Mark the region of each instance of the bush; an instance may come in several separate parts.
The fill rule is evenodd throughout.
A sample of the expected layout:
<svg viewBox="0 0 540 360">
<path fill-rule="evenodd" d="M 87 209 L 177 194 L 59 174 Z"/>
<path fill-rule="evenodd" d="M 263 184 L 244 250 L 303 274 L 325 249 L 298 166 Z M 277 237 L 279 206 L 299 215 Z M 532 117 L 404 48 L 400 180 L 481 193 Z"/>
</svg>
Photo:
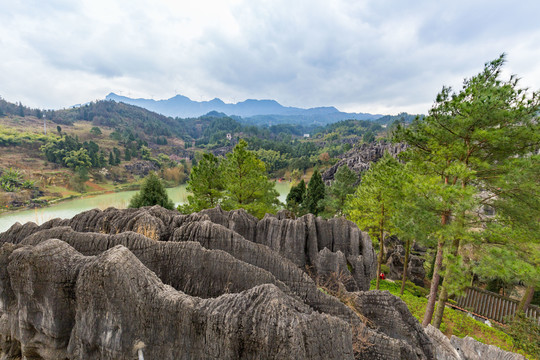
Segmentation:
<svg viewBox="0 0 540 360">
<path fill-rule="evenodd" d="M 178 185 L 184 183 L 187 178 L 187 175 L 185 174 L 184 167 L 183 165 L 179 165 L 173 168 L 167 168 L 163 170 L 163 176 L 164 180 L 172 182 L 176 185 Z"/>
<path fill-rule="evenodd" d="M 86 180 L 79 174 L 77 174 L 70 178 L 68 186 L 71 190 L 81 193 L 85 193 L 86 191 L 86 183 L 85 185 Z"/>
<path fill-rule="evenodd" d="M 506 326 L 501 328 L 501 329 L 512 337 L 515 346 L 524 350 L 529 354 L 534 356 L 535 358 L 540 359 L 540 326 L 536 321 L 531 318 L 527 318 L 522 312 L 518 312 L 512 321 Z"/>
<path fill-rule="evenodd" d="M 33 189 L 35 186 L 34 181 L 30 180 L 24 180 L 21 172 L 17 170 L 11 168 L 4 171 L 0 177 L 0 188 L 7 192 L 15 192 L 21 188 L 24 189 Z"/>
<path fill-rule="evenodd" d="M 174 209 L 174 204 L 169 198 L 164 187 L 159 178 L 154 172 L 151 172 L 145 179 L 140 191 L 131 199 L 128 208 L 138 208 L 146 206 L 150 206 L 159 205 L 170 210 Z"/>
</svg>

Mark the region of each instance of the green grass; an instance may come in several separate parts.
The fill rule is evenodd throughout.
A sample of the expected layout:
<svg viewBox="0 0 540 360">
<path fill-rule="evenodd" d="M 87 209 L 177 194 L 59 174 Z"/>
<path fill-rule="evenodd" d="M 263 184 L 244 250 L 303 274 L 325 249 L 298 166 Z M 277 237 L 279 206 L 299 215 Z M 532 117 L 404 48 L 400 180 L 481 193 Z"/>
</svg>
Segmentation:
<svg viewBox="0 0 540 360">
<path fill-rule="evenodd" d="M 468 316 L 463 312 L 447 308 L 446 307 L 440 329 L 446 336 L 450 337 L 454 335 L 461 338 L 468 336 L 476 340 L 485 344 L 494 345 L 504 350 L 519 353 L 530 359 L 536 359 L 528 353 L 514 344 L 512 337 L 500 330 L 486 325 Z M 413 316 L 421 322 L 423 318 L 427 302 L 426 295 L 428 291 L 409 282 L 407 282 L 404 294 L 401 297 L 399 294 L 401 286 L 401 282 L 395 282 L 384 280 L 380 280 L 380 290 L 387 290 L 394 295 L 400 297 L 407 305 Z M 375 279 L 371 284 L 371 290 L 375 289 Z"/>
</svg>

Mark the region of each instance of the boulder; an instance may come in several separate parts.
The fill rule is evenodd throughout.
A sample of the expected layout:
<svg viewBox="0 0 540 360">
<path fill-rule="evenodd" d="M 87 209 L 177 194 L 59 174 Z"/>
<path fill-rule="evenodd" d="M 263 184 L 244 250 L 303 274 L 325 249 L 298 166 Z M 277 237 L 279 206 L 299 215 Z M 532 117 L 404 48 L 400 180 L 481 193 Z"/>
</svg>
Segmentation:
<svg viewBox="0 0 540 360">
<path fill-rule="evenodd" d="M 434 346 L 435 352 L 435 360 L 463 360 L 459 353 L 453 346 L 450 341 L 441 331 L 430 324 L 424 328 L 426 333 L 432 342 Z"/>
<path fill-rule="evenodd" d="M 460 338 L 452 336 L 450 340 L 451 343 L 460 355 L 463 360 L 481 360 L 485 359 L 496 360 L 527 360 L 522 355 L 502 350 L 496 346 L 484 344 L 477 341 L 470 337 Z"/>
</svg>

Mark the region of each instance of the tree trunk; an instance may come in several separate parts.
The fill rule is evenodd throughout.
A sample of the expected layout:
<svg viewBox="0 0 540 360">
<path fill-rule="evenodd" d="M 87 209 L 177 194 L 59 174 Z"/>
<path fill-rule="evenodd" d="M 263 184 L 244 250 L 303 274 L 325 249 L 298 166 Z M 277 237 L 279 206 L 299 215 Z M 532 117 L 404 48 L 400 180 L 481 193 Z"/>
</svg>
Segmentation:
<svg viewBox="0 0 540 360">
<path fill-rule="evenodd" d="M 445 286 L 444 285 L 444 280 L 443 282 L 440 294 L 439 293 L 439 298 L 437 304 L 437 308 L 436 308 L 433 320 L 433 326 L 438 329 L 439 329 L 442 322 L 446 301 L 448 300 L 448 293 Z"/>
<path fill-rule="evenodd" d="M 383 202 L 381 209 L 381 215 L 379 233 L 379 237 L 380 249 L 378 258 L 377 273 L 376 286 L 376 290 L 379 290 L 380 280 L 381 269 L 384 253 L 384 204 Z"/>
<path fill-rule="evenodd" d="M 409 260 L 410 248 L 410 239 L 407 239 L 406 243 L 405 256 L 403 270 L 402 282 L 400 291 L 400 295 L 403 295 L 407 278 L 408 264 Z"/>
<path fill-rule="evenodd" d="M 448 266 L 446 271 L 446 275 L 441 285 L 442 285 L 441 291 L 439 295 L 439 298 L 433 321 L 433 326 L 439 329 L 441 324 L 445 308 L 446 301 L 448 300 L 448 293 L 446 287 L 446 283 L 450 283 L 452 279 L 454 274 L 451 273 L 452 266 Z M 452 246 L 452 254 L 455 259 L 459 251 L 460 239 L 454 239 Z"/>
<path fill-rule="evenodd" d="M 518 312 L 522 312 L 526 313 L 534 295 L 534 286 L 528 286 L 516 310 L 516 314 Z"/>
<path fill-rule="evenodd" d="M 430 292 L 425 314 L 423 319 L 422 326 L 425 327 L 430 324 L 432 319 L 436 300 L 440 276 L 440 270 L 442 266 L 444 240 L 440 239 L 438 243 L 436 257 L 433 274 L 431 283 Z"/>
</svg>

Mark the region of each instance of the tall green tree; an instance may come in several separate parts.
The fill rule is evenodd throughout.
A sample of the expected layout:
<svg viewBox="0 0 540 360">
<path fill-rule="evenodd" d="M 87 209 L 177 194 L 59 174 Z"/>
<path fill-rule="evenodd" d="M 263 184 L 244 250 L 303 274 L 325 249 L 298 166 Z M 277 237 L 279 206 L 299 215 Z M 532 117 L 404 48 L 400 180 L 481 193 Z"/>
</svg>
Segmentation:
<svg viewBox="0 0 540 360">
<path fill-rule="evenodd" d="M 152 171 L 144 180 L 144 181 L 139 192 L 134 195 L 131 199 L 128 208 L 138 208 L 146 206 L 150 206 L 159 205 L 170 210 L 174 209 L 174 205 L 168 196 L 166 190 L 158 176 Z"/>
<path fill-rule="evenodd" d="M 287 209 L 294 213 L 296 217 L 303 215 L 302 210 L 302 205 L 305 197 L 306 189 L 306 185 L 303 179 L 296 185 L 291 187 L 290 191 L 286 198 L 286 203 Z"/>
<path fill-rule="evenodd" d="M 275 213 L 279 207 L 278 193 L 274 188 L 274 183 L 268 179 L 264 162 L 257 158 L 254 152 L 247 150 L 248 145 L 246 141 L 241 139 L 232 152 L 227 154 L 222 164 L 222 169 L 223 179 L 225 186 L 223 207 L 228 210 L 242 208 L 256 217 L 262 218 L 266 212 Z"/>
<path fill-rule="evenodd" d="M 188 203 L 184 205 L 180 205 L 178 210 L 184 213 L 198 212 L 204 209 L 215 207 L 222 202 L 224 197 L 225 185 L 222 172 L 220 165 L 220 159 L 210 153 L 205 153 L 197 165 L 192 168 L 186 190 L 192 194 L 187 197 Z"/>
<path fill-rule="evenodd" d="M 126 147 L 124 153 L 124 160 L 127 161 L 131 161 L 131 152 L 128 147 Z"/>
<path fill-rule="evenodd" d="M 109 165 L 113 166 L 115 165 L 115 161 L 112 151 L 109 151 L 109 159 L 108 161 Z"/>
<path fill-rule="evenodd" d="M 118 148 L 114 147 L 113 146 L 114 160 L 114 165 L 119 165 L 121 163 L 120 154 L 120 150 Z"/>
<path fill-rule="evenodd" d="M 497 210 L 493 217 L 488 215 L 483 235 L 484 240 L 473 243 L 477 256 L 474 260 L 476 265 L 473 270 L 475 274 L 486 280 L 499 280 L 508 284 L 515 284 L 520 282 L 526 285 L 527 289 L 516 311 L 525 311 L 530 303 L 535 289 L 540 289 L 540 235 L 540 161 L 540 155 L 530 154 L 522 157 L 512 159 L 509 164 L 510 170 L 497 181 L 494 196 L 485 198 L 486 203 Z"/>
<path fill-rule="evenodd" d="M 444 249 L 448 244 L 445 261 L 446 271 L 439 298 L 438 312 L 435 316 L 434 326 L 438 327 L 441 321 L 445 302 L 449 294 L 457 290 L 456 284 L 463 272 L 455 271 L 460 263 L 460 248 L 478 224 L 469 216 L 474 208 L 481 205 L 482 197 L 480 190 L 489 189 L 508 169 L 505 165 L 513 159 L 531 152 L 538 146 L 540 134 L 538 116 L 540 102 L 538 93 L 530 93 L 525 89 L 518 88 L 518 80 L 514 75 L 508 80 L 501 80 L 501 71 L 505 60 L 503 55 L 497 59 L 486 64 L 483 71 L 474 77 L 465 80 L 461 91 L 455 94 L 450 87 L 443 87 L 427 117 L 415 121 L 408 128 L 400 127 L 396 132 L 398 139 L 409 144 L 410 148 L 404 155 L 405 159 L 413 163 L 420 174 L 439 179 L 440 184 L 434 194 L 442 201 L 435 210 L 440 216 L 440 227 L 435 266 L 430 296 L 423 323 L 424 327 L 431 322 L 438 285 L 439 274 L 442 269 Z"/>
<path fill-rule="evenodd" d="M 339 216 L 343 215 L 343 211 L 348 195 L 353 194 L 355 190 L 355 185 L 359 179 L 357 174 L 346 165 L 342 165 L 336 172 L 334 176 L 334 180 L 327 189 L 327 195 L 325 201 L 325 211 L 333 216 L 337 214 Z"/>
<path fill-rule="evenodd" d="M 356 191 L 349 199 L 346 204 L 345 211 L 348 217 L 358 225 L 360 229 L 366 230 L 372 238 L 377 239 L 379 246 L 376 287 L 377 291 L 379 288 L 379 275 L 381 272 L 381 266 L 384 259 L 384 241 L 385 233 L 391 233 L 394 229 L 393 217 L 397 204 L 400 200 L 400 194 L 402 186 L 401 166 L 399 162 L 386 152 L 385 155 L 377 162 L 371 165 L 370 169 L 365 173 L 359 186 Z"/>
<path fill-rule="evenodd" d="M 326 189 L 320 173 L 318 170 L 315 170 L 308 184 L 305 197 L 303 204 L 304 208 L 306 212 L 314 214 L 316 217 L 324 208 L 323 201 L 325 197 L 326 193 Z"/>
<path fill-rule="evenodd" d="M 87 150 L 81 147 L 80 149 L 67 152 L 63 160 L 65 162 L 66 166 L 75 170 L 86 169 L 90 168 L 92 164 L 91 159 L 89 155 Z"/>
<path fill-rule="evenodd" d="M 431 196 L 434 194 L 430 190 L 429 179 L 425 178 L 420 178 L 411 171 L 409 164 L 401 167 L 399 175 L 400 182 L 395 190 L 398 199 L 395 203 L 395 207 L 391 217 L 391 221 L 394 225 L 393 234 L 399 237 L 399 239 L 405 242 L 405 254 L 400 294 L 403 295 L 407 278 L 411 247 L 413 242 L 426 246 L 432 245 L 433 237 L 436 233 L 438 221 L 438 217 L 433 214 L 434 205 Z"/>
</svg>

